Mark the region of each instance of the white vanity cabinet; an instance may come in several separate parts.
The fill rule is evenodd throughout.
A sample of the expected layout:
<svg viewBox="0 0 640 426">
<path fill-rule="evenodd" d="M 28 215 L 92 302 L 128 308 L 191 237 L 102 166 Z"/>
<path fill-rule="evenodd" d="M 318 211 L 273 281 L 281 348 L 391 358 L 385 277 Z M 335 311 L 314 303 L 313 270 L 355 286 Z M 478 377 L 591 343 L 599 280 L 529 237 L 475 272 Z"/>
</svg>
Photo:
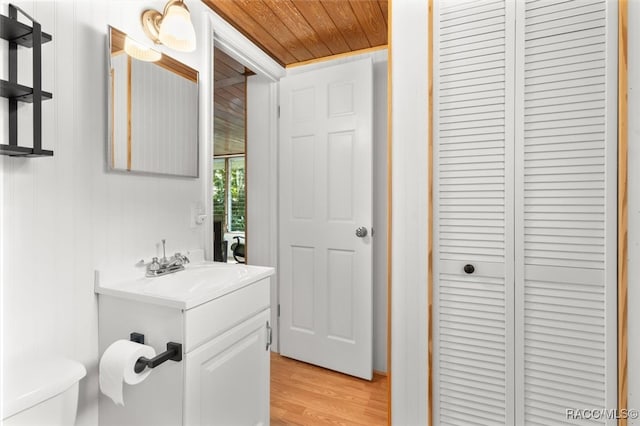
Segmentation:
<svg viewBox="0 0 640 426">
<path fill-rule="evenodd" d="M 269 380 L 270 362 L 268 346 L 269 331 L 266 325 L 270 319 L 270 310 L 266 310 L 215 338 L 187 355 L 185 365 L 185 410 L 184 417 L 186 425 L 269 425 Z"/>
<path fill-rule="evenodd" d="M 145 344 L 152 346 L 159 353 L 165 351 L 167 342 L 182 343 L 183 358 L 180 362 L 168 361 L 155 368 L 146 380 L 136 385 L 124 385 L 124 406 L 118 406 L 101 393 L 99 412 L 100 426 L 147 425 L 151 426 L 168 425 L 208 426 L 213 425 L 269 425 L 270 344 L 271 340 L 270 307 L 270 278 L 274 269 L 248 266 L 216 265 L 211 268 L 241 268 L 251 274 L 242 274 L 238 283 L 229 282 L 229 273 L 210 272 L 213 279 L 200 279 L 209 275 L 201 269 L 196 268 L 179 272 L 170 277 L 147 278 L 114 285 L 96 283 L 96 291 L 99 295 L 99 348 L 101 356 L 109 345 L 119 339 L 128 339 L 131 332 L 145 334 Z M 226 281 L 216 284 L 216 277 L 224 277 Z"/>
</svg>

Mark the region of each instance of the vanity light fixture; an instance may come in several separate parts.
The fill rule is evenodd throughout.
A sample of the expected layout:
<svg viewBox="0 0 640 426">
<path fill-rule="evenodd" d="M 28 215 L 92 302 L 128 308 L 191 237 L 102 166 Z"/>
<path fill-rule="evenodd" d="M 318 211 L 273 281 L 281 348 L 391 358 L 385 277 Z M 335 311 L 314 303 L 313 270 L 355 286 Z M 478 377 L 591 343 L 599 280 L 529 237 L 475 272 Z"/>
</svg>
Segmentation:
<svg viewBox="0 0 640 426">
<path fill-rule="evenodd" d="M 191 21 L 190 13 L 183 0 L 169 0 L 166 4 L 162 14 L 156 10 L 150 9 L 143 12 L 141 18 L 143 30 L 148 37 L 157 44 L 162 44 L 174 50 L 186 52 L 191 52 L 195 50 L 196 46 L 196 39 L 195 30 Z"/>
<path fill-rule="evenodd" d="M 161 53 L 134 40 L 127 36 L 125 36 L 124 47 L 124 51 L 130 56 L 136 59 L 147 62 L 153 62 L 157 61 L 161 59 L 162 55 Z"/>
</svg>

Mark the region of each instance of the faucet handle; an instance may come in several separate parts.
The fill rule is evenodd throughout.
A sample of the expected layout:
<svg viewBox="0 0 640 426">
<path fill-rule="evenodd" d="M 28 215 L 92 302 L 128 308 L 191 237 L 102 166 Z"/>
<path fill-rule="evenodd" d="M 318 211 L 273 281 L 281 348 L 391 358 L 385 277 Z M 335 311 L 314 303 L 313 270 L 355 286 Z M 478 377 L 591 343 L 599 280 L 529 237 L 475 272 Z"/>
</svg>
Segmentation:
<svg viewBox="0 0 640 426">
<path fill-rule="evenodd" d="M 179 262 L 179 264 L 185 264 L 190 263 L 190 261 L 187 256 L 180 254 L 182 253 L 176 252 L 173 257 L 174 259 L 175 260 Z"/>
<path fill-rule="evenodd" d="M 157 257 L 153 257 L 152 262 L 148 264 L 148 271 L 157 271 L 159 270 L 161 266 L 159 262 Z"/>
</svg>

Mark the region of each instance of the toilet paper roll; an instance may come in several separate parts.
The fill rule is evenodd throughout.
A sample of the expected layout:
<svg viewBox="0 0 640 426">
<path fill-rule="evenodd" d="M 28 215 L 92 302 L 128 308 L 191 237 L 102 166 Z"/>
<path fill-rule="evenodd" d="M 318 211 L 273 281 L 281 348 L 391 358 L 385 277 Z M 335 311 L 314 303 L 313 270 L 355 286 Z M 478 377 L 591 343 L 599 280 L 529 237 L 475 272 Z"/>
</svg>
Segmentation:
<svg viewBox="0 0 640 426">
<path fill-rule="evenodd" d="M 149 368 L 140 373 L 135 373 L 134 368 L 136 361 L 141 357 L 152 358 L 157 354 L 152 347 L 127 340 L 118 340 L 110 345 L 105 351 L 100 361 L 99 368 L 99 382 L 102 393 L 111 398 L 117 404 L 124 405 L 123 394 L 123 383 L 134 385 L 139 383 L 146 379 L 151 372 Z"/>
</svg>

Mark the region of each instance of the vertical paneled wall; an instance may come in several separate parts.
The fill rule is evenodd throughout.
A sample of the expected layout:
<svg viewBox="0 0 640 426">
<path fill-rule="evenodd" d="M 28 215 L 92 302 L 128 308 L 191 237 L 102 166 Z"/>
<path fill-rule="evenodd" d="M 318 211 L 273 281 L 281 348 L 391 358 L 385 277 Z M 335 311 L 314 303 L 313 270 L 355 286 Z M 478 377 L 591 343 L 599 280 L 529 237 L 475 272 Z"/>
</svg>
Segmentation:
<svg viewBox="0 0 640 426">
<path fill-rule="evenodd" d="M 125 53 L 111 57 L 111 88 L 107 88 L 108 92 L 108 96 L 112 96 L 113 108 L 113 115 L 112 128 L 107 130 L 109 132 L 108 141 L 111 145 L 111 157 L 108 161 L 114 169 L 127 170 L 127 130 L 128 114 L 127 109 L 128 65 L 128 57 Z"/>
<path fill-rule="evenodd" d="M 202 179 L 137 176 L 106 172 L 108 71 L 106 26 L 110 24 L 143 39 L 138 17 L 145 7 L 162 8 L 164 2 L 94 1 L 17 1 L 18 5 L 41 22 L 44 31 L 53 35 L 53 41 L 43 46 L 43 89 L 54 93 L 54 99 L 43 104 L 43 146 L 56 152 L 53 157 L 28 159 L 0 157 L 2 202 L 1 238 L 2 250 L 1 338 L 2 354 L 6 361 L 26 355 L 59 355 L 76 359 L 86 365 L 89 375 L 81 382 L 78 425 L 96 426 L 98 392 L 97 369 L 98 358 L 97 313 L 96 297 L 93 291 L 94 271 L 108 265 L 132 265 L 140 259 L 157 253 L 156 243 L 166 237 L 169 250 L 204 247 L 206 238 L 202 227 L 190 228 L 190 208 L 193 203 L 205 204 Z M 20 49 L 19 81 L 30 85 L 30 52 Z M 27 141 L 30 136 L 30 106 L 20 106 L 20 141 Z M 193 54 L 174 56 L 198 70 L 205 63 L 203 50 Z M 7 101 L 0 99 L 0 138 L 7 138 Z M 7 78 L 6 41 L 0 42 L 0 78 Z M 189 7 L 199 17 L 200 6 L 192 1 Z M 203 20 L 193 19 L 198 35 Z M 0 13 L 7 14 L 7 2 L 0 3 Z"/>
<path fill-rule="evenodd" d="M 131 70 L 132 122 L 139 125 L 132 125 L 131 143 L 132 159 L 131 170 L 154 173 L 161 171 L 180 176 L 197 176 L 198 158 L 195 142 L 198 136 L 197 83 L 190 80 L 175 72 L 148 62 L 133 61 Z M 161 86 L 163 90 L 156 90 Z M 181 146 L 180 141 L 184 142 Z"/>
</svg>

